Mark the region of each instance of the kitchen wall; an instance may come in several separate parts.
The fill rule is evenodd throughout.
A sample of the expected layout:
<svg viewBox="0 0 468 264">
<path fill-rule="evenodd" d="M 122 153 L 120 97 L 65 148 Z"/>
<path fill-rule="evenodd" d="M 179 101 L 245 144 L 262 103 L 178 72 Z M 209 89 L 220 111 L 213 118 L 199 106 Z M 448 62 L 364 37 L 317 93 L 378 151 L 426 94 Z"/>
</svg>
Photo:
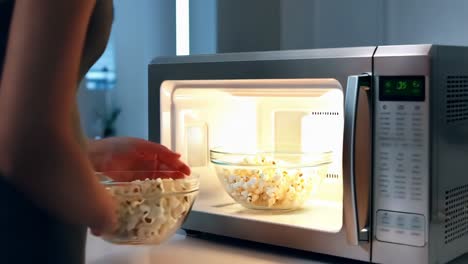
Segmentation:
<svg viewBox="0 0 468 264">
<path fill-rule="evenodd" d="M 216 32 L 208 28 L 204 33 L 216 38 L 218 52 L 249 51 L 277 49 L 295 49 L 341 47 L 377 45 L 430 43 L 460 45 L 468 45 L 468 34 L 464 34 L 464 30 L 468 25 L 468 17 L 465 13 L 468 8 L 468 1 L 462 0 L 441 1 L 437 0 L 355 0 L 351 1 L 335 0 L 257 0 L 253 1 L 243 0 L 218 0 L 217 15 L 217 28 Z M 195 6 L 202 4 L 203 0 L 191 0 Z"/>
<path fill-rule="evenodd" d="M 429 43 L 464 45 L 468 45 L 468 34 L 463 34 L 463 30 L 468 24 L 468 18 L 465 14 L 468 6 L 468 1 L 462 0 L 441 1 L 435 0 L 358 0 L 351 1 L 333 0 L 239 0 L 235 1 L 229 0 L 191 0 L 191 9 L 199 9 L 210 8 L 209 20 L 203 17 L 191 19 L 191 26 L 201 29 L 198 34 L 192 32 L 191 41 L 198 47 L 193 49 L 193 53 L 209 53 L 213 51 L 212 43 L 216 44 L 216 51 L 221 52 L 252 51 L 259 50 L 321 48 L 378 45 Z M 195 42 L 204 40 L 198 36 L 210 36 L 210 49 L 203 52 L 197 52 L 203 44 L 199 45 Z M 217 28 L 210 27 L 215 19 Z"/>
<path fill-rule="evenodd" d="M 370 45 L 381 44 L 381 35 L 383 24 L 383 20 L 380 15 L 383 10 L 383 5 L 382 1 L 374 0 L 358 0 L 352 1 L 330 0 L 281 0 L 281 49 L 327 48 L 331 47 L 354 46 L 366 46 Z"/>
<path fill-rule="evenodd" d="M 217 20 L 218 16 L 217 9 L 217 0 L 190 0 L 189 13 L 190 33 L 190 54 L 207 54 L 216 53 L 217 47 L 217 27 L 218 29 Z"/>
<path fill-rule="evenodd" d="M 280 49 L 280 38 L 281 34 L 280 17 L 280 0 L 222 0 L 218 0 L 217 13 L 217 52 L 232 52 L 274 50 Z"/>
<path fill-rule="evenodd" d="M 175 0 L 138 0 L 138 2 L 125 0 L 114 0 L 115 6 L 114 35 L 115 45 L 117 84 L 114 95 L 116 105 L 122 108 L 122 112 L 117 122 L 117 134 L 144 138 L 148 137 L 148 128 L 147 67 L 151 60 L 157 56 L 175 55 L 176 51 L 175 36 Z"/>
<path fill-rule="evenodd" d="M 448 1 L 432 0 L 393 0 L 391 1 L 383 1 L 385 5 L 385 11 L 386 25 L 384 34 L 385 36 L 384 42 L 388 44 L 429 43 L 459 45 L 468 46 L 468 35 L 465 30 L 468 26 L 468 17 L 466 13 L 468 9 L 468 1 L 464 0 L 452 0 Z"/>
<path fill-rule="evenodd" d="M 281 35 L 280 14 L 281 13 L 280 0 L 190 0 L 190 50 L 191 54 L 205 54 L 225 52 L 257 51 L 266 50 L 276 50 L 280 49 L 280 39 Z"/>
<path fill-rule="evenodd" d="M 81 125 L 83 130 L 87 137 L 92 138 L 100 137 L 103 131 L 103 127 L 99 115 L 106 113 L 107 109 L 106 104 L 108 94 L 103 90 L 87 90 L 83 81 L 80 86 L 78 91 L 77 98 L 79 109 Z"/>
<path fill-rule="evenodd" d="M 353 1 L 331 0 L 203 0 L 190 0 L 191 50 L 192 54 L 219 52 L 232 52 L 311 48 L 370 45 L 381 44 L 383 40 L 383 17 L 379 14 L 383 13 L 384 4 L 382 0 L 361 0 Z"/>
<path fill-rule="evenodd" d="M 460 45 L 468 45 L 468 35 L 463 32 L 468 26 L 468 18 L 465 14 L 468 9 L 468 1 L 462 0 L 441 1 L 437 0 L 358 0 L 351 1 L 332 0 L 190 0 L 190 45 L 192 54 L 223 52 L 337 47 L 396 44 L 434 43 Z M 117 86 L 114 92 L 115 105 L 122 107 L 123 111 L 117 122 L 117 134 L 126 135 L 147 138 L 147 66 L 152 58 L 162 55 L 175 55 L 175 0 L 139 0 L 138 2 L 123 0 L 114 0 L 116 13 L 113 32 L 117 79 Z M 87 92 L 80 94 L 81 105 L 90 104 L 88 100 L 95 100 L 94 104 L 103 99 L 101 95 L 94 95 Z M 86 110 L 88 117 L 93 114 L 90 110 Z M 87 116 L 86 122 L 93 124 Z"/>
<path fill-rule="evenodd" d="M 340 47 L 375 45 L 430 43 L 460 45 L 468 45 L 468 34 L 464 34 L 464 30 L 468 25 L 468 17 L 466 13 L 468 6 L 468 1 L 462 0 L 441 1 L 437 0 L 359 0 L 350 1 L 329 0 L 281 0 L 281 49 Z"/>
</svg>

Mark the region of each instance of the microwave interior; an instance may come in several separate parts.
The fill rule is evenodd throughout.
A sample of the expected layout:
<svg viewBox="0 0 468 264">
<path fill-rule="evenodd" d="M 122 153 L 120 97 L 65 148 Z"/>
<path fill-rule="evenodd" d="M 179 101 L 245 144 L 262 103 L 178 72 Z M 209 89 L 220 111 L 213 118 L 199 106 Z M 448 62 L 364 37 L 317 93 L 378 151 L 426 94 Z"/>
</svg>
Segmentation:
<svg viewBox="0 0 468 264">
<path fill-rule="evenodd" d="M 343 104 L 344 96 L 341 84 L 335 79 L 258 79 L 254 80 L 203 80 L 163 81 L 161 89 L 161 143 L 182 154 L 181 159 L 191 167 L 193 173 L 200 176 L 200 191 L 192 210 L 238 218 L 249 221 L 263 222 L 303 229 L 334 233 L 339 232 L 343 225 L 343 188 L 342 165 L 343 130 L 344 123 L 343 112 Z M 309 181 L 307 196 L 301 208 L 295 210 L 268 208 L 273 201 L 282 203 L 281 199 L 297 199 L 301 193 L 297 192 L 297 197 L 285 195 L 289 191 L 277 191 L 275 200 L 265 194 L 265 188 L 260 191 L 254 186 L 251 190 L 236 194 L 230 186 L 228 190 L 222 184 L 231 181 L 235 185 L 235 173 L 242 173 L 242 166 L 236 166 L 238 161 L 245 161 L 245 157 L 264 158 L 282 159 L 278 153 L 295 154 L 293 171 L 301 170 L 305 178 L 309 172 L 314 174 L 313 181 Z M 254 209 L 243 206 L 231 196 L 236 195 L 248 202 L 262 204 L 266 208 Z M 228 164 L 222 163 L 222 169 L 213 156 L 220 153 L 230 158 Z M 227 173 L 225 180 L 221 175 L 222 170 Z M 286 180 L 275 178 L 289 185 Z M 256 201 L 252 202 L 252 195 Z"/>
</svg>

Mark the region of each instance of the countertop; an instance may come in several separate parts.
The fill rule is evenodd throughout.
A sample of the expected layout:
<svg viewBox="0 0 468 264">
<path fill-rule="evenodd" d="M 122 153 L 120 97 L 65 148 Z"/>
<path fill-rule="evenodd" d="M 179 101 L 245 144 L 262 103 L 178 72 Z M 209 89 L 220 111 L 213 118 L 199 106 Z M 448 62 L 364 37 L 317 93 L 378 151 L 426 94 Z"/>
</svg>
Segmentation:
<svg viewBox="0 0 468 264">
<path fill-rule="evenodd" d="M 86 250 L 86 264 L 187 264 L 201 263 L 206 264 L 286 264 L 362 264 L 366 262 L 353 261 L 353 260 L 293 250 L 234 239 L 215 237 L 208 237 L 200 238 L 188 236 L 182 231 L 178 231 L 169 241 L 157 246 L 126 246 L 110 244 L 95 236 L 88 234 Z M 449 263 L 451 264 L 468 264 L 468 254 Z"/>
<path fill-rule="evenodd" d="M 363 263 L 340 258 L 331 257 L 318 254 L 312 254 L 249 242 L 225 238 L 198 238 L 185 235 L 185 232 L 180 231 L 168 241 L 158 246 L 128 246 L 114 245 L 106 242 L 101 239 L 89 234 L 86 249 L 87 253 L 86 258 L 86 264 L 149 264 L 158 263 L 183 264 L 188 263 L 219 264 L 247 264 L 251 263 L 260 264 L 272 264 L 281 263 L 296 264 L 353 263 Z"/>
</svg>

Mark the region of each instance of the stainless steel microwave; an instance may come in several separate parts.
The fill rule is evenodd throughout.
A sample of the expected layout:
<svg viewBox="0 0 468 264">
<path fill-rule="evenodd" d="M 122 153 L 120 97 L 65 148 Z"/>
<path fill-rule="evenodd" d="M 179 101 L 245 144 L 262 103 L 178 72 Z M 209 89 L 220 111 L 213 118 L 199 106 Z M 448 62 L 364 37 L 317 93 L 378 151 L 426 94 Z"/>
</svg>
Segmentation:
<svg viewBox="0 0 468 264">
<path fill-rule="evenodd" d="M 225 236 L 376 263 L 446 263 L 468 252 L 468 125 L 468 47 L 425 45 L 403 45 L 222 54 L 156 58 L 149 66 L 149 139 L 161 143 L 182 154 L 182 158 L 201 178 L 200 193 L 183 228 L 189 231 Z"/>
</svg>

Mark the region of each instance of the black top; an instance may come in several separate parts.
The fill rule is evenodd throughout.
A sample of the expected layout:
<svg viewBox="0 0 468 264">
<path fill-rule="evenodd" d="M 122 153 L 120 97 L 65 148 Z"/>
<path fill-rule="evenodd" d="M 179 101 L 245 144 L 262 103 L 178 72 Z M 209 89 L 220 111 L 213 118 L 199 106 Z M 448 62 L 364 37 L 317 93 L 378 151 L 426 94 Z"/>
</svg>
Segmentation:
<svg viewBox="0 0 468 264">
<path fill-rule="evenodd" d="M 0 77 L 2 71 L 7 42 L 10 23 L 14 4 L 13 1 L 7 1 L 5 2 L 0 0 Z"/>
<path fill-rule="evenodd" d="M 0 253 L 1 263 L 16 264 L 84 264 L 85 260 L 86 230 L 87 227 L 67 224 L 44 210 L 37 207 L 13 186 L 6 181 L 4 177 L 0 174 L 0 225 L 2 228 L 0 239 Z"/>
</svg>

